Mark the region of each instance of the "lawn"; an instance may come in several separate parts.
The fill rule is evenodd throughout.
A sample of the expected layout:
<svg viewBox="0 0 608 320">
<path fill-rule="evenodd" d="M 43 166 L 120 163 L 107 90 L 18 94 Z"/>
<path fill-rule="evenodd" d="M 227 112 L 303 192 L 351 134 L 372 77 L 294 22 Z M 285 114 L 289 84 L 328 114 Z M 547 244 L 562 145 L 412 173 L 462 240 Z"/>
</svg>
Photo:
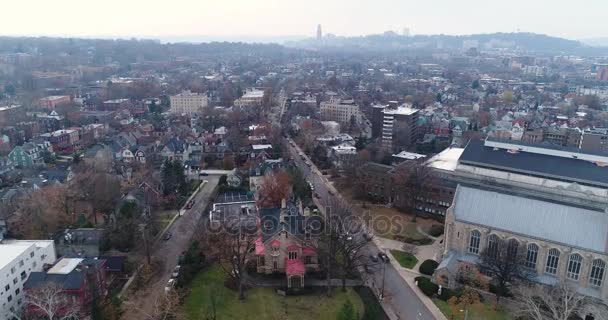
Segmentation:
<svg viewBox="0 0 608 320">
<path fill-rule="evenodd" d="M 287 319 L 301 320 L 308 319 L 322 319 L 332 320 L 336 319 L 340 309 L 347 299 L 352 302 L 359 315 L 363 315 L 364 307 L 360 297 L 353 289 L 349 288 L 344 293 L 339 289 L 334 289 L 334 294 L 330 299 L 323 294 L 282 297 L 275 293 L 274 289 L 268 288 L 256 288 L 248 290 L 244 301 L 238 301 L 237 293 L 223 286 L 225 275 L 219 267 L 213 266 L 205 271 L 198 274 L 194 279 L 191 286 L 192 290 L 185 300 L 183 308 L 188 319 L 193 320 L 205 319 L 212 314 L 213 304 L 215 304 L 217 319 L 268 319 L 272 320 Z"/>
<path fill-rule="evenodd" d="M 399 263 L 402 267 L 404 267 L 408 269 L 413 269 L 419 260 L 414 256 L 408 253 L 398 250 L 390 250 L 391 253 Z"/>
<path fill-rule="evenodd" d="M 489 304 L 483 303 L 478 303 L 468 307 L 468 319 L 476 319 L 499 320 L 511 320 L 512 318 L 504 311 L 499 308 L 498 310 L 494 310 L 494 306 Z M 460 320 L 464 319 L 464 312 L 461 312 L 462 308 L 460 305 L 452 306 L 448 303 L 444 301 L 437 299 L 432 300 L 441 311 L 448 319 Z"/>
</svg>

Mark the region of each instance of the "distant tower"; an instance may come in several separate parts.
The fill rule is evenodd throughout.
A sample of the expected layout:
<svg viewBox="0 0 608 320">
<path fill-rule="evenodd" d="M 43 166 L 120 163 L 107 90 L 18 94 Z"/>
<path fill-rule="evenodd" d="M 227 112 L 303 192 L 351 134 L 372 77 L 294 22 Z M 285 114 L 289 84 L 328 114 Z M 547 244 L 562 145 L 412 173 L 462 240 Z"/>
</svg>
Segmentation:
<svg viewBox="0 0 608 320">
<path fill-rule="evenodd" d="M 321 41 L 322 39 L 322 29 L 321 24 L 318 24 L 317 29 L 316 37 L 318 41 Z"/>
</svg>

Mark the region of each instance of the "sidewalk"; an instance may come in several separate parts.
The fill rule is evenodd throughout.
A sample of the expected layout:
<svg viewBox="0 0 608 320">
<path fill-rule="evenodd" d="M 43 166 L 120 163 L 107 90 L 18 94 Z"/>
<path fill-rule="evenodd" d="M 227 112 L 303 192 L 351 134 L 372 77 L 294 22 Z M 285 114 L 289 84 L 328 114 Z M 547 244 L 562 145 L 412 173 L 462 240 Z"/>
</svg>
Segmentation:
<svg viewBox="0 0 608 320">
<path fill-rule="evenodd" d="M 423 294 L 415 284 L 415 278 L 422 275 L 416 271 L 421 261 L 415 266 L 414 270 L 410 270 L 402 267 L 390 252 L 390 250 L 402 250 L 404 243 L 398 241 L 376 237 L 372 238 L 378 249 L 386 249 L 387 256 L 389 255 L 391 264 L 399 274 L 412 289 L 425 305 L 436 319 L 443 320 L 447 320 L 447 319 L 430 298 Z M 432 245 L 424 247 L 431 247 Z"/>
</svg>

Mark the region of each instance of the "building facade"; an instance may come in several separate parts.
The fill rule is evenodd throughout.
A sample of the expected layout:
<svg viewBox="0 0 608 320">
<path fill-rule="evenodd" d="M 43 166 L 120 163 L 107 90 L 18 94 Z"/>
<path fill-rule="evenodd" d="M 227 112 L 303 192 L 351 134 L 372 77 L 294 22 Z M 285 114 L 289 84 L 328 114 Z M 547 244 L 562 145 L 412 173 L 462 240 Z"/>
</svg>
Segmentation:
<svg viewBox="0 0 608 320">
<path fill-rule="evenodd" d="M 346 100 L 337 98 L 333 98 L 328 101 L 321 102 L 320 107 L 320 112 L 322 120 L 329 121 L 334 121 L 347 126 L 351 123 L 352 119 L 359 122 L 361 117 L 360 112 L 359 106 L 354 103 L 354 100 Z"/>
<path fill-rule="evenodd" d="M 208 98 L 205 94 L 193 93 L 188 90 L 176 95 L 170 96 L 170 108 L 169 112 L 175 114 L 194 114 L 202 112 L 203 108 L 208 107 Z"/>
<path fill-rule="evenodd" d="M 56 259 L 55 248 L 52 240 L 29 241 L 30 240 L 4 240 L 0 245 L 0 286 L 3 294 L 0 297 L 0 318 L 5 319 L 11 319 L 13 314 L 20 311 L 25 301 L 24 285 L 31 273 L 43 271 L 44 265 L 49 265 L 54 263 Z"/>
<path fill-rule="evenodd" d="M 459 270 L 463 267 L 476 267 L 484 250 L 491 247 L 505 244 L 517 251 L 524 257 L 523 266 L 530 274 L 528 279 L 543 285 L 554 285 L 560 283 L 567 283 L 575 286 L 580 293 L 608 303 L 608 287 L 605 283 L 606 265 L 608 261 L 608 216 L 601 210 L 576 206 L 563 202 L 493 189 L 459 185 L 455 196 L 454 203 L 448 210 L 446 220 L 444 258 L 434 275 L 437 282 L 448 287 L 456 287 Z"/>
<path fill-rule="evenodd" d="M 39 101 L 39 106 L 44 109 L 53 110 L 54 110 L 59 106 L 67 105 L 71 103 L 71 97 L 66 95 L 60 95 L 58 96 L 50 96 L 42 98 Z"/>
<path fill-rule="evenodd" d="M 416 141 L 419 137 L 418 128 L 418 122 L 419 110 L 411 108 L 411 105 L 404 104 L 396 108 L 384 108 L 382 111 L 381 133 L 380 133 L 382 145 L 385 149 L 398 152 L 410 148 Z"/>
</svg>

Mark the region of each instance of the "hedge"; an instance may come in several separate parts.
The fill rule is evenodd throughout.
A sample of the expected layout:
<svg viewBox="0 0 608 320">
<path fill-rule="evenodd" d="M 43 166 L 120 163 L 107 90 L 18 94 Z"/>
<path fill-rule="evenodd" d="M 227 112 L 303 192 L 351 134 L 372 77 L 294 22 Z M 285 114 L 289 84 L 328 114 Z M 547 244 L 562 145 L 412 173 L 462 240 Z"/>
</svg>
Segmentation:
<svg viewBox="0 0 608 320">
<path fill-rule="evenodd" d="M 432 283 L 430 279 L 426 277 L 416 277 L 415 279 L 419 288 L 420 288 L 423 293 L 429 297 L 430 297 L 434 296 L 437 292 L 438 291 L 438 287 L 436 284 Z"/>
<path fill-rule="evenodd" d="M 423 261 L 419 267 L 419 270 L 422 274 L 431 276 L 439 265 L 438 262 L 431 259 L 430 259 Z"/>
<path fill-rule="evenodd" d="M 434 224 L 430 227 L 429 231 L 429 235 L 434 236 L 432 237 L 437 237 L 443 234 L 444 232 L 444 226 L 442 225 Z"/>
</svg>

